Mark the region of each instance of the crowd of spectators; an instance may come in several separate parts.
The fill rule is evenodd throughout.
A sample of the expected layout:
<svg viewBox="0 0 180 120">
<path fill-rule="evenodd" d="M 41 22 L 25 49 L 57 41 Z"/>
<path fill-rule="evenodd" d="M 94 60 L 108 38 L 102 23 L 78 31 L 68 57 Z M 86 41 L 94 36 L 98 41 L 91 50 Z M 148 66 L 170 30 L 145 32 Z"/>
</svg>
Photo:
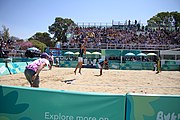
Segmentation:
<svg viewBox="0 0 180 120">
<path fill-rule="evenodd" d="M 11 47 L 13 45 L 14 41 L 10 40 L 12 39 L 4 40 L 1 38 L 0 39 L 0 47 L 3 49 L 9 49 L 9 47 Z"/>
<path fill-rule="evenodd" d="M 77 48 L 79 43 L 85 40 L 89 41 L 88 42 L 87 47 L 92 48 L 94 48 L 101 47 L 103 43 L 103 45 L 121 45 L 125 44 L 142 45 L 179 45 L 180 43 L 180 33 L 179 31 L 175 31 L 163 30 L 164 29 L 158 30 L 146 30 L 148 31 L 134 29 L 132 30 L 123 30 L 112 28 L 99 28 L 93 27 L 89 28 L 77 27 L 70 32 L 73 33 L 73 36 L 69 42 L 70 43 L 64 43 L 64 46 L 73 48 Z"/>
<path fill-rule="evenodd" d="M 180 31 L 171 30 L 171 31 L 163 29 L 158 29 L 154 30 L 148 29 L 144 30 L 133 27 L 133 29 L 119 29 L 113 27 L 113 26 L 111 27 L 79 27 L 73 28 L 68 31 L 73 36 L 66 42 L 61 44 L 61 48 L 78 48 L 80 43 L 84 42 L 82 41 L 87 41 L 87 45 L 86 47 L 91 49 L 95 48 L 99 48 L 108 49 L 108 47 L 107 46 L 119 49 L 123 49 L 125 48 L 121 47 L 126 45 L 126 49 L 128 49 L 127 45 L 128 46 L 140 46 L 142 45 L 146 47 L 146 46 L 151 45 L 157 46 L 157 50 L 159 46 L 163 45 L 167 46 L 174 45 L 179 47 L 180 43 Z M 10 39 L 6 40 L 1 39 L 0 37 L 0 46 L 1 50 L 11 50 L 12 53 L 15 53 L 15 49 L 11 46 L 15 46 L 16 41 Z M 102 47 L 105 46 L 104 48 Z"/>
<path fill-rule="evenodd" d="M 9 56 L 7 55 L 9 52 L 9 48 L 10 50 L 13 44 L 13 41 L 10 39 L 9 39 L 6 41 L 1 38 L 0 39 L 0 58 L 5 58 Z"/>
</svg>

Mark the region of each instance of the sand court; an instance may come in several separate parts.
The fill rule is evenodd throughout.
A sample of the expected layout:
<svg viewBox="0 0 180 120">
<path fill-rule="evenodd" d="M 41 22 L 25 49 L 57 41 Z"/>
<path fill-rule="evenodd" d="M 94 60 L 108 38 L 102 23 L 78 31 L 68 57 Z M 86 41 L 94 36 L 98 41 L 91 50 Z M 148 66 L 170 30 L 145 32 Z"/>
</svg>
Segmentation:
<svg viewBox="0 0 180 120">
<path fill-rule="evenodd" d="M 92 69 L 82 68 L 82 75 L 78 73 L 75 76 L 73 72 L 75 68 L 65 68 L 53 67 L 53 70 L 48 70 L 46 69 L 40 72 L 40 88 L 44 88 L 60 90 L 68 90 L 72 91 L 89 92 L 111 93 L 120 94 L 125 94 L 129 92 L 141 93 L 146 94 L 151 94 L 180 95 L 180 72 L 178 71 L 162 71 L 161 73 L 157 74 L 156 75 L 154 71 L 146 70 L 103 70 L 103 75 L 99 77 L 99 69 Z M 17 74 L 1 76 L 0 79 L 0 84 L 3 85 L 18 86 L 22 86 L 29 87 L 29 84 L 25 78 L 24 73 L 21 73 Z"/>
</svg>

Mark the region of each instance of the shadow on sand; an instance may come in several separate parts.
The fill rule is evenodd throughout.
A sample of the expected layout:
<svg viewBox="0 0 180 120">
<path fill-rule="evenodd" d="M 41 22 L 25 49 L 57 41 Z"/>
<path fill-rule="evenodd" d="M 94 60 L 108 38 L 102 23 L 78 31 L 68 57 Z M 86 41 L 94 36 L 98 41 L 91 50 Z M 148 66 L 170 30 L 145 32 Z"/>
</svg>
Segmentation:
<svg viewBox="0 0 180 120">
<path fill-rule="evenodd" d="M 102 75 L 93 75 L 98 77 Z"/>
<path fill-rule="evenodd" d="M 68 84 L 70 84 L 77 79 L 69 79 L 71 80 L 67 80 L 61 81 Z"/>
</svg>

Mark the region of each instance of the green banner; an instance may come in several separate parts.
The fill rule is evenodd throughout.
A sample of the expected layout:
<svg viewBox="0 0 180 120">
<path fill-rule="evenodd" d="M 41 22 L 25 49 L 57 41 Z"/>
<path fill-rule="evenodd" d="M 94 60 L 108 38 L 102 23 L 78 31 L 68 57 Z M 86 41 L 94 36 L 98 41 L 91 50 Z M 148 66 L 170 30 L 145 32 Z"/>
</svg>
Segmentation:
<svg viewBox="0 0 180 120">
<path fill-rule="evenodd" d="M 0 86 L 0 120 L 125 120 L 125 95 L 104 94 L 98 93 L 86 93 L 66 91 L 55 90 L 51 90 L 38 88 L 16 87 L 4 86 Z"/>
<path fill-rule="evenodd" d="M 178 95 L 152 95 L 134 94 L 127 94 L 127 98 L 126 115 L 126 120 L 180 120 L 180 96 Z"/>
<path fill-rule="evenodd" d="M 60 61 L 59 66 L 64 67 L 76 67 L 77 63 L 77 61 Z"/>
</svg>

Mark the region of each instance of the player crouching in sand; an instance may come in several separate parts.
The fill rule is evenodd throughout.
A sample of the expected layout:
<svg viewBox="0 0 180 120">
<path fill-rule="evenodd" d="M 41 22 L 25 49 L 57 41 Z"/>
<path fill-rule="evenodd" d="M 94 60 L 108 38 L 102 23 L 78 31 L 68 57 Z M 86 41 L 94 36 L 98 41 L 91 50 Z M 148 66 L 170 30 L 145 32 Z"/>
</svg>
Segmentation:
<svg viewBox="0 0 180 120">
<path fill-rule="evenodd" d="M 100 77 L 102 74 L 102 70 L 103 68 L 108 69 L 109 68 L 108 65 L 108 59 L 106 58 L 105 60 L 101 61 L 98 63 L 98 67 L 100 68 Z"/>
<path fill-rule="evenodd" d="M 25 68 L 24 74 L 29 83 L 30 83 L 31 87 L 39 87 L 39 81 L 40 83 L 39 78 L 39 74 L 42 69 L 47 66 L 48 66 L 50 70 L 51 68 L 49 61 L 49 55 L 46 53 L 42 53 L 41 56 L 42 57 L 34 61 L 30 64 L 26 66 L 26 70 Z"/>
</svg>

